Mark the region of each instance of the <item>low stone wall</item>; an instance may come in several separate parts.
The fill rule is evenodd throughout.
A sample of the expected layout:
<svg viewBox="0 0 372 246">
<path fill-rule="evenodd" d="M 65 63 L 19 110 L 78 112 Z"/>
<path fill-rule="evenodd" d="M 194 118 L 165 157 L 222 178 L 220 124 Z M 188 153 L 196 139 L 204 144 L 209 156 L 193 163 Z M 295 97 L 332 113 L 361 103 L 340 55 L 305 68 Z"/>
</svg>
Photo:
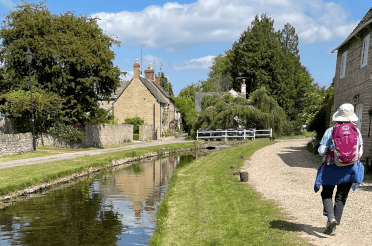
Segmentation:
<svg viewBox="0 0 372 246">
<path fill-rule="evenodd" d="M 125 143 L 133 140 L 133 125 L 129 125 L 125 124 L 126 125 L 89 125 L 85 126 L 86 136 L 85 147 L 97 146 L 104 146 Z"/>
<path fill-rule="evenodd" d="M 0 157 L 8 155 L 18 154 L 31 151 L 33 150 L 32 141 L 32 134 L 30 133 L 23 133 L 19 134 L 0 134 Z"/>
<path fill-rule="evenodd" d="M 141 141 L 145 141 L 153 138 L 153 125 L 140 125 L 139 128 L 139 140 Z"/>
<path fill-rule="evenodd" d="M 160 141 L 165 141 L 177 139 L 176 138 L 175 136 L 170 136 L 168 137 L 164 137 L 157 139 Z"/>
<path fill-rule="evenodd" d="M 54 147 L 71 148 L 78 148 L 85 147 L 85 143 L 79 143 L 71 145 L 66 141 L 60 140 L 53 137 L 49 135 L 45 134 L 42 134 L 38 136 L 36 140 L 36 145 L 39 146 L 50 146 Z"/>
</svg>

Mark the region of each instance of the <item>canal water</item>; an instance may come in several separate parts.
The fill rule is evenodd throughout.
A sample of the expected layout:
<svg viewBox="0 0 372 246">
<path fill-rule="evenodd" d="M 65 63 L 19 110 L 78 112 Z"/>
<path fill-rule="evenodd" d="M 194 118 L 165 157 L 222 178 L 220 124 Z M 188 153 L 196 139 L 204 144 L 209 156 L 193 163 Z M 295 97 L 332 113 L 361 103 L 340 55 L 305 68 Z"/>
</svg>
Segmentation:
<svg viewBox="0 0 372 246">
<path fill-rule="evenodd" d="M 24 202 L 20 202 L 0 210 L 0 245 L 148 245 L 147 241 L 152 235 L 155 229 L 157 208 L 168 186 L 172 175 L 176 167 L 190 162 L 197 157 L 196 153 L 164 158 L 146 162 L 116 171 L 107 171 L 92 178 L 62 189 L 49 192 Z"/>
</svg>

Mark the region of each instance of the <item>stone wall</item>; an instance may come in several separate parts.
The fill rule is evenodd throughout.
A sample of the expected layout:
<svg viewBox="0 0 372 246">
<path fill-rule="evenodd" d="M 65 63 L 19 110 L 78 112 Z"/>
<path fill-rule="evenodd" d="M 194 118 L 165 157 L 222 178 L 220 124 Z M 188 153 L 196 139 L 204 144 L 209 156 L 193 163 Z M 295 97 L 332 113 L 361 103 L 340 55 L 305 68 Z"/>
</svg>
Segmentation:
<svg viewBox="0 0 372 246">
<path fill-rule="evenodd" d="M 127 118 L 139 117 L 143 119 L 145 124 L 153 125 L 155 117 L 155 128 L 159 134 L 160 130 L 160 113 L 161 107 L 155 98 L 140 80 L 133 78 L 132 82 L 128 86 L 114 104 L 113 109 L 114 115 L 117 120 L 119 124 L 124 123 Z M 154 113 L 154 104 L 155 106 L 155 116 Z"/>
<path fill-rule="evenodd" d="M 8 155 L 18 154 L 28 152 L 33 150 L 32 141 L 32 134 L 30 133 L 23 133 L 19 134 L 0 134 L 0 157 Z"/>
<path fill-rule="evenodd" d="M 11 119 L 7 118 L 0 118 L 0 133 L 7 134 L 11 134 L 15 132 L 15 128 L 14 130 Z"/>
<path fill-rule="evenodd" d="M 85 145 L 86 147 L 97 146 L 104 146 L 125 143 L 123 142 L 128 142 L 133 140 L 133 125 L 129 125 L 125 124 L 126 125 L 89 125 L 85 126 L 86 134 L 86 138 Z"/>
<path fill-rule="evenodd" d="M 66 141 L 60 140 L 53 137 L 49 135 L 45 134 L 42 134 L 38 136 L 36 140 L 36 145 L 39 146 L 50 146 L 54 147 L 71 148 L 78 148 L 85 147 L 85 143 L 79 143 L 71 145 Z"/>
<path fill-rule="evenodd" d="M 338 50 L 337 57 L 335 76 L 333 80 L 334 86 L 334 103 L 332 108 L 331 117 L 343 103 L 351 103 L 355 109 L 357 105 L 363 105 L 362 114 L 361 131 L 363 142 L 363 157 L 368 156 L 372 154 L 372 135 L 370 131 L 371 126 L 370 122 L 370 118 L 367 111 L 372 108 L 372 86 L 371 82 L 372 58 L 371 46 L 369 49 L 368 62 L 366 66 L 361 67 L 361 55 L 364 35 L 360 35 L 360 39 L 356 39 L 352 41 L 347 45 Z M 341 60 L 342 54 L 347 51 L 346 67 L 345 72 L 345 77 L 340 78 L 340 72 Z M 359 96 L 354 99 L 357 94 Z"/>
<path fill-rule="evenodd" d="M 140 125 L 139 128 L 139 140 L 141 141 L 145 141 L 149 139 L 152 139 L 153 137 L 153 125 Z"/>
</svg>

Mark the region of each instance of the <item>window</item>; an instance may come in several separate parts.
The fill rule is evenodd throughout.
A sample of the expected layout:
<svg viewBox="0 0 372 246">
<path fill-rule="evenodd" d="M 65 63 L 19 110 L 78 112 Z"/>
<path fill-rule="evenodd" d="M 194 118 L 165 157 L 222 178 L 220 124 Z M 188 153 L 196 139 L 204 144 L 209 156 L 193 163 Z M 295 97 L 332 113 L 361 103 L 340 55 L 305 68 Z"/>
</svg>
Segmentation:
<svg viewBox="0 0 372 246">
<path fill-rule="evenodd" d="M 345 51 L 342 55 L 341 61 L 340 72 L 340 78 L 344 78 L 345 76 L 346 65 L 347 55 L 347 51 Z"/>
<path fill-rule="evenodd" d="M 367 65 L 368 61 L 369 42 L 370 40 L 370 34 L 369 34 L 364 38 L 363 43 L 361 57 L 361 67 L 363 67 Z"/>
<path fill-rule="evenodd" d="M 358 119 L 357 124 L 357 128 L 361 131 L 362 115 L 363 108 L 363 104 L 358 104 L 357 106 L 356 104 L 355 111 L 356 116 L 357 114 Z"/>
</svg>

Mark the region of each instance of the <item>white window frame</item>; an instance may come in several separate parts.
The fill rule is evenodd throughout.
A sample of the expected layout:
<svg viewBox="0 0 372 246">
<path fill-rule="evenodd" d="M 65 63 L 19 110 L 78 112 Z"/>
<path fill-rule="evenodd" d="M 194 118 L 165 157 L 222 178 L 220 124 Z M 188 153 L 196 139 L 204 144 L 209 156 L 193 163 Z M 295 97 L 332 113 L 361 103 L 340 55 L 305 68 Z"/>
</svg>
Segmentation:
<svg viewBox="0 0 372 246">
<path fill-rule="evenodd" d="M 363 67 L 367 65 L 368 63 L 368 56 L 370 40 L 370 34 L 369 34 L 363 39 L 363 43 L 361 55 L 361 67 Z"/>
<path fill-rule="evenodd" d="M 357 127 L 360 131 L 361 132 L 362 132 L 361 128 L 362 120 L 363 104 L 364 103 L 359 103 L 361 104 L 357 104 L 355 108 L 355 114 L 357 115 L 358 119 L 356 126 L 357 126 Z"/>
<path fill-rule="evenodd" d="M 342 55 L 341 59 L 340 72 L 340 78 L 344 78 L 345 76 L 346 67 L 347 55 L 347 51 L 345 51 Z"/>
</svg>

